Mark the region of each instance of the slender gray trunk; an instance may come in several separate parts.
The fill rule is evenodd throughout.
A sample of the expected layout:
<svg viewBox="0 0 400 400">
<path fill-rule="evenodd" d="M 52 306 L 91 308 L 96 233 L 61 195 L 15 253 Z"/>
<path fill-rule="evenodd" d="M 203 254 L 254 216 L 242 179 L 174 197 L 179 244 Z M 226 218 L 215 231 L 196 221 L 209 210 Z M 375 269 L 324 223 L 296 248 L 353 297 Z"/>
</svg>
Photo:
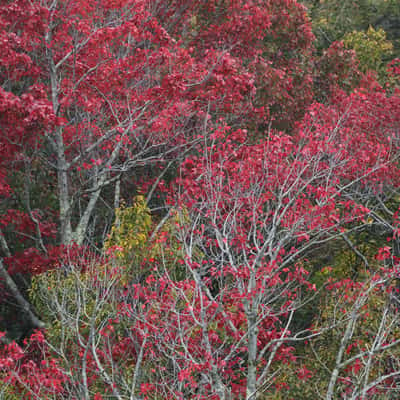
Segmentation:
<svg viewBox="0 0 400 400">
<path fill-rule="evenodd" d="M 335 366 L 330 379 L 326 396 L 326 400 L 332 400 L 334 397 L 335 388 L 339 374 L 340 370 L 342 366 L 343 357 L 348 343 L 352 336 L 354 325 L 358 317 L 359 304 L 353 309 L 350 319 L 347 324 L 345 332 L 341 341 L 339 349 L 336 358 Z"/>
<path fill-rule="evenodd" d="M 70 216 L 71 212 L 70 207 L 70 200 L 68 178 L 68 168 L 67 163 L 65 157 L 64 146 L 61 129 L 56 133 L 57 145 L 57 150 L 58 162 L 57 166 L 58 186 L 59 197 L 60 217 L 60 228 L 61 244 L 67 245 L 71 243 L 73 238 L 72 235 L 71 221 Z"/>
<path fill-rule="evenodd" d="M 64 142 L 61 128 L 57 128 L 55 132 L 55 144 L 57 155 L 57 171 L 59 199 L 60 215 L 60 229 L 61 243 L 68 246 L 72 241 L 72 233 L 70 215 L 70 204 L 68 178 L 68 164 L 66 160 Z M 50 43 L 52 38 L 51 27 L 49 27 L 49 31 L 46 36 L 46 41 L 48 45 L 47 52 L 47 57 L 50 76 L 52 105 L 54 114 L 58 116 L 59 110 L 59 96 L 57 76 L 57 70 L 52 53 L 50 49 Z"/>
<path fill-rule="evenodd" d="M 101 189 L 99 189 L 93 193 L 86 208 L 84 213 L 80 219 L 78 224 L 73 234 L 73 238 L 75 243 L 82 245 L 85 239 L 85 235 L 87 230 L 90 218 L 93 212 L 97 202 L 100 195 Z"/>
<path fill-rule="evenodd" d="M 257 315 L 252 312 L 247 318 L 248 324 L 248 360 L 247 381 L 246 400 L 255 400 L 257 397 L 257 389 L 256 385 L 257 381 L 257 348 L 258 330 L 256 324 L 257 319 Z"/>
<path fill-rule="evenodd" d="M 257 303 L 255 297 L 251 303 L 247 303 L 246 309 L 247 319 L 248 349 L 248 358 L 247 379 L 246 400 L 256 400 L 257 396 L 257 343 L 258 337 L 257 314 Z M 254 291 L 256 284 L 255 272 L 252 270 L 248 287 L 248 291 L 251 293 Z"/>
<path fill-rule="evenodd" d="M 3 280 L 13 296 L 24 313 L 28 318 L 31 324 L 36 328 L 44 328 L 45 324 L 35 315 L 31 309 L 31 305 L 22 295 L 14 281 L 8 273 L 4 265 L 2 260 L 0 258 L 0 278 Z"/>
</svg>

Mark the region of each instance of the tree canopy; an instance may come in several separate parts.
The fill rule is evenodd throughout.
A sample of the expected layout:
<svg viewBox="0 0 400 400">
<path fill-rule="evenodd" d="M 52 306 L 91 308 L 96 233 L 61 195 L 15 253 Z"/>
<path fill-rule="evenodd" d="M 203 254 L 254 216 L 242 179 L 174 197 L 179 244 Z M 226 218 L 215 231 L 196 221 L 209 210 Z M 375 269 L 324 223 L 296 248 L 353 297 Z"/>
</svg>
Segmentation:
<svg viewBox="0 0 400 400">
<path fill-rule="evenodd" d="M 0 399 L 262 400 L 273 399 L 396 399 L 400 392 L 399 336 L 400 248 L 399 234 L 400 180 L 400 8 L 397 1 L 383 1 L 210 0 L 200 1 L 184 0 L 17 0 L 0 2 L 0 199 Z"/>
</svg>

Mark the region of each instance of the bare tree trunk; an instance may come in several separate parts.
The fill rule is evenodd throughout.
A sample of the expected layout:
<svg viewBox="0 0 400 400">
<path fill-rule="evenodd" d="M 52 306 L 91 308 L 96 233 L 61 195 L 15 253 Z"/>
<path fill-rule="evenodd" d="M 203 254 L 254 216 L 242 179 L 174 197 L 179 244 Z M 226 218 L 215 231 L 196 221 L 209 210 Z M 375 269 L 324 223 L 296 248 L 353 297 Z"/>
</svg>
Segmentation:
<svg viewBox="0 0 400 400">
<path fill-rule="evenodd" d="M 57 155 L 57 173 L 58 185 L 61 229 L 60 233 L 61 239 L 61 243 L 65 245 L 70 244 L 72 240 L 72 235 L 70 215 L 70 204 L 68 178 L 68 164 L 66 160 L 64 142 L 62 133 L 62 129 L 58 127 L 55 132 L 54 142 L 52 144 L 55 148 Z M 59 97 L 57 77 L 57 70 L 51 50 L 50 44 L 52 39 L 52 25 L 50 25 L 46 35 L 47 51 L 47 60 L 49 69 L 51 86 L 51 97 L 54 115 L 58 115 L 59 109 Z"/>
<path fill-rule="evenodd" d="M 92 195 L 86 208 L 84 213 L 80 219 L 78 225 L 75 230 L 73 234 L 73 241 L 79 245 L 82 245 L 85 239 L 85 235 L 87 230 L 90 218 L 95 208 L 97 202 L 100 195 L 101 189 L 97 189 Z"/>
<path fill-rule="evenodd" d="M 28 318 L 33 327 L 38 328 L 44 328 L 45 324 L 35 315 L 31 309 L 31 305 L 23 296 L 14 281 L 8 273 L 4 265 L 2 260 L 0 258 L 0 278 L 3 280 L 20 307 L 24 313 Z"/>
<path fill-rule="evenodd" d="M 70 203 L 69 189 L 68 180 L 68 166 L 65 158 L 63 138 L 60 128 L 56 134 L 58 166 L 57 164 L 58 186 L 59 196 L 60 218 L 60 225 L 61 244 L 67 245 L 71 243 L 73 238 L 72 236 L 71 221 L 70 214 L 71 216 Z"/>
<path fill-rule="evenodd" d="M 353 334 L 355 324 L 358 317 L 359 307 L 360 309 L 360 304 L 356 304 L 352 312 L 349 320 L 346 326 L 346 330 L 340 343 L 340 346 L 336 357 L 336 361 L 335 366 L 330 379 L 326 396 L 326 400 L 333 400 L 334 396 L 335 387 L 338 379 L 340 370 L 342 367 L 342 363 L 345 352 L 347 345 Z"/>
<path fill-rule="evenodd" d="M 248 362 L 247 381 L 246 400 L 255 400 L 257 397 L 257 391 L 256 387 L 257 379 L 257 364 L 256 366 L 257 358 L 257 346 L 258 330 L 256 322 L 257 315 L 252 312 L 247 318 L 248 322 Z"/>
<path fill-rule="evenodd" d="M 256 400 L 257 396 L 257 355 L 258 351 L 257 344 L 258 335 L 257 318 L 257 302 L 255 298 L 253 298 L 250 304 L 246 300 L 247 316 L 248 349 L 248 362 L 247 379 L 246 400 Z M 255 271 L 253 270 L 250 277 L 248 288 L 248 292 L 252 293 L 256 286 L 256 282 Z"/>
</svg>

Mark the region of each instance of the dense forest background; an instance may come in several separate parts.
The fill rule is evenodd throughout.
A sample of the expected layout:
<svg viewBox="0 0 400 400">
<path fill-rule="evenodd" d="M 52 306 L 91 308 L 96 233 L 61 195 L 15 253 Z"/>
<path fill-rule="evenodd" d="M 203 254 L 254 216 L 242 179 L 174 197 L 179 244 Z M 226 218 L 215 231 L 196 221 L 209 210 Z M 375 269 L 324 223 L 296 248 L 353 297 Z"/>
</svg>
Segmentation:
<svg viewBox="0 0 400 400">
<path fill-rule="evenodd" d="M 197 0 L 0 0 L 0 399 L 261 400 L 298 399 L 400 399 L 400 5 L 398 0 Z"/>
</svg>

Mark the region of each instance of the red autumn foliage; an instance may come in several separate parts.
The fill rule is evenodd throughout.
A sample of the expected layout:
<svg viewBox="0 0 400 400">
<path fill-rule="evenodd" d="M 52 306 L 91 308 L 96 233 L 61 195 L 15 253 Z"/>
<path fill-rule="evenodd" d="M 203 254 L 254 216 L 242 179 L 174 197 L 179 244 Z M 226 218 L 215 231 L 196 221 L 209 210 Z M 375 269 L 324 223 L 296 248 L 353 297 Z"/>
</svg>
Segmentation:
<svg viewBox="0 0 400 400">
<path fill-rule="evenodd" d="M 343 291 L 344 298 L 352 304 L 349 319 L 341 321 L 344 333 L 325 395 L 330 400 L 339 384 L 341 393 L 364 398 L 380 391 L 379 384 L 395 385 L 396 369 L 390 365 L 380 378 L 359 388 L 354 381 L 369 356 L 365 342 L 353 340 L 350 333 L 369 295 L 395 296 L 398 273 L 398 214 L 391 211 L 399 185 L 399 155 L 400 99 L 398 90 L 386 91 L 371 77 L 360 74 L 353 54 L 336 41 L 318 60 L 314 56 L 312 27 L 304 6 L 294 0 L 212 1 L 99 0 L 17 1 L 0 3 L 0 126 L 0 190 L 1 280 L 34 325 L 42 327 L 13 280 L 20 273 L 30 276 L 53 272 L 59 281 L 71 276 L 75 277 L 72 293 L 63 293 L 62 302 L 51 295 L 59 287 L 48 287 L 49 305 L 60 330 L 70 329 L 58 348 L 39 330 L 22 344 L 6 343 L 0 350 L 0 378 L 12 395 L 24 398 L 107 398 L 253 400 L 265 390 L 284 391 L 290 385 L 277 380 L 278 368 L 296 365 L 296 345 L 321 334 L 295 321 L 317 291 L 306 257 L 320 245 L 377 226 L 394 246 L 379 246 L 375 259 L 379 266 L 365 274 L 365 281 L 346 277 L 324 281 L 327 292 Z M 151 249 L 162 247 L 162 257 L 150 257 L 138 264 L 135 278 L 126 275 L 132 266 L 118 266 L 117 257 L 101 261 L 91 251 L 101 247 L 121 198 L 121 185 L 126 194 L 141 188 L 158 207 L 163 196 L 177 215 L 173 233 L 158 232 L 164 220 L 152 232 L 162 237 Z M 315 373 L 304 365 L 293 369 L 299 381 L 312 379 Z M 381 329 L 373 350 L 382 354 L 390 345 Z M 398 76 L 398 59 L 387 67 L 393 79 Z M 389 305 L 381 315 L 389 315 Z"/>
</svg>

